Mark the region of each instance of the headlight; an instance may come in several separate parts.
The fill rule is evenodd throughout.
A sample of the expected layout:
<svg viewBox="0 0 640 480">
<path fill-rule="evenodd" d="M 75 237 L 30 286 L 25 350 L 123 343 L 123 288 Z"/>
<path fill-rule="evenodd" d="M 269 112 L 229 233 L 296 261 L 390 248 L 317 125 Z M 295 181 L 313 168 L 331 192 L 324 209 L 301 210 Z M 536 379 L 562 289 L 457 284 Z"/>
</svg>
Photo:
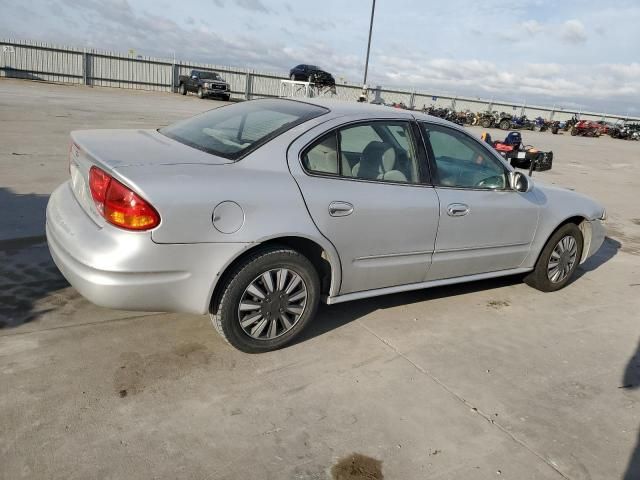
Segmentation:
<svg viewBox="0 0 640 480">
<path fill-rule="evenodd" d="M 206 88 L 210 88 L 212 84 L 208 82 L 206 82 L 202 85 Z"/>
</svg>

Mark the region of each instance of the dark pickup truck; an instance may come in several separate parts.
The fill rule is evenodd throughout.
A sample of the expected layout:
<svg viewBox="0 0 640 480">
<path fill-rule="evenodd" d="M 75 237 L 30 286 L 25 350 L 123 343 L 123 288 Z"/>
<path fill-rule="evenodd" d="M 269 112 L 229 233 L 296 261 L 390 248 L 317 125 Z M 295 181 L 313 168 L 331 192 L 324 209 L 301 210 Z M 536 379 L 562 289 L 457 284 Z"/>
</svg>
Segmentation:
<svg viewBox="0 0 640 480">
<path fill-rule="evenodd" d="M 189 76 L 183 75 L 179 75 L 179 85 L 178 90 L 180 94 L 185 95 L 189 92 L 197 93 L 199 98 L 204 98 L 208 96 L 216 96 L 228 101 L 230 97 L 230 86 L 218 73 L 206 71 L 192 70 Z"/>
</svg>

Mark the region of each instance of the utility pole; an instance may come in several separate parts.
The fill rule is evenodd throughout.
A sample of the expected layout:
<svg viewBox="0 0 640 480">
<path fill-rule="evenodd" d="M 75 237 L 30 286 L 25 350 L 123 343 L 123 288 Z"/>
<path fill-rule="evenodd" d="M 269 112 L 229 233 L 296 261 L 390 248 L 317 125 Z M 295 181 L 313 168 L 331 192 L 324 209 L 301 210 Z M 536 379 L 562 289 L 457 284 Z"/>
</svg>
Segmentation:
<svg viewBox="0 0 640 480">
<path fill-rule="evenodd" d="M 366 87 L 367 82 L 368 66 L 369 61 L 370 49 L 372 34 L 372 30 L 374 17 L 375 7 L 376 0 L 372 0 L 372 8 L 371 13 L 369 33 L 367 49 L 366 55 L 365 66 L 363 85 Z"/>
</svg>

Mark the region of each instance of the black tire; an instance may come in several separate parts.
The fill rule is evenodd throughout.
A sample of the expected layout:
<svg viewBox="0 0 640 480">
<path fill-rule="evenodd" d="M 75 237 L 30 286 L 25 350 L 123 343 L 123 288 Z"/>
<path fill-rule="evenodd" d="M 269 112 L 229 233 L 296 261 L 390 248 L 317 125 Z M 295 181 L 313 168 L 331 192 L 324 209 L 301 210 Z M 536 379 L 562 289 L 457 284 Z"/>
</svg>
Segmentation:
<svg viewBox="0 0 640 480">
<path fill-rule="evenodd" d="M 298 80 L 297 79 L 295 74 L 291 74 L 290 76 L 290 80 L 294 81 Z"/>
<path fill-rule="evenodd" d="M 198 87 L 198 89 L 197 94 L 198 98 L 203 99 L 205 97 L 203 88 L 202 87 Z"/>
<path fill-rule="evenodd" d="M 510 128 L 511 124 L 511 122 L 510 121 L 505 119 L 505 120 L 500 121 L 499 125 L 500 129 L 504 130 L 508 130 Z"/>
<path fill-rule="evenodd" d="M 221 336 L 230 344 L 237 349 L 246 353 L 260 353 L 279 349 L 291 342 L 307 325 L 315 315 L 320 297 L 320 284 L 317 272 L 312 264 L 305 256 L 294 250 L 284 247 L 273 246 L 259 250 L 242 260 L 230 273 L 226 278 L 215 313 L 211 313 L 211 318 L 213 325 Z M 238 313 L 240 302 L 248 286 L 263 273 L 277 268 L 285 268 L 296 273 L 302 280 L 306 286 L 307 298 L 303 311 L 296 323 L 287 331 L 272 339 L 255 339 L 243 330 Z"/>
<path fill-rule="evenodd" d="M 578 134 L 578 130 L 574 127 L 572 127 L 570 132 L 571 136 L 576 136 Z"/>
<path fill-rule="evenodd" d="M 558 134 L 559 128 L 557 127 L 552 127 L 551 130 L 552 134 Z"/>
<path fill-rule="evenodd" d="M 490 128 L 492 123 L 490 119 L 486 118 L 483 118 L 480 123 L 483 128 Z"/>
<path fill-rule="evenodd" d="M 583 249 L 583 236 L 578 226 L 573 223 L 568 223 L 559 228 L 548 240 L 539 257 L 534 270 L 527 275 L 524 280 L 526 284 L 543 292 L 552 292 L 560 289 L 570 283 L 580 263 Z M 568 236 L 573 237 L 576 243 L 577 250 L 576 255 L 576 259 L 566 276 L 562 280 L 554 282 L 550 280 L 547 273 L 550 259 L 552 253 L 560 241 Z"/>
<path fill-rule="evenodd" d="M 181 95 L 185 95 L 187 94 L 187 90 L 185 85 L 184 83 L 180 83 L 178 90 L 178 91 Z"/>
<path fill-rule="evenodd" d="M 230 96 L 228 93 L 227 95 L 223 95 L 222 98 L 224 101 L 228 101 L 230 100 Z"/>
</svg>

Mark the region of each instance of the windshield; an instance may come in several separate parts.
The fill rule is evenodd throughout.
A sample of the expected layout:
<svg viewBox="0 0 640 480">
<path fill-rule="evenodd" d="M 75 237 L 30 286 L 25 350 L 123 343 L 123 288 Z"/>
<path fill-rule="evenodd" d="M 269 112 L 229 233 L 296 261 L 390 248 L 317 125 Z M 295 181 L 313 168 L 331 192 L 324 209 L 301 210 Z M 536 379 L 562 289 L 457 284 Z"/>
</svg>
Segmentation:
<svg viewBox="0 0 640 480">
<path fill-rule="evenodd" d="M 325 108 L 297 101 L 276 99 L 267 99 L 243 102 L 233 105 L 217 108 L 196 116 L 160 129 L 159 132 L 175 140 L 190 146 L 228 159 L 237 160 L 292 127 L 328 112 Z"/>
<path fill-rule="evenodd" d="M 199 74 L 199 78 L 202 79 L 220 80 L 222 79 L 218 73 L 212 72 L 200 72 Z"/>
</svg>

